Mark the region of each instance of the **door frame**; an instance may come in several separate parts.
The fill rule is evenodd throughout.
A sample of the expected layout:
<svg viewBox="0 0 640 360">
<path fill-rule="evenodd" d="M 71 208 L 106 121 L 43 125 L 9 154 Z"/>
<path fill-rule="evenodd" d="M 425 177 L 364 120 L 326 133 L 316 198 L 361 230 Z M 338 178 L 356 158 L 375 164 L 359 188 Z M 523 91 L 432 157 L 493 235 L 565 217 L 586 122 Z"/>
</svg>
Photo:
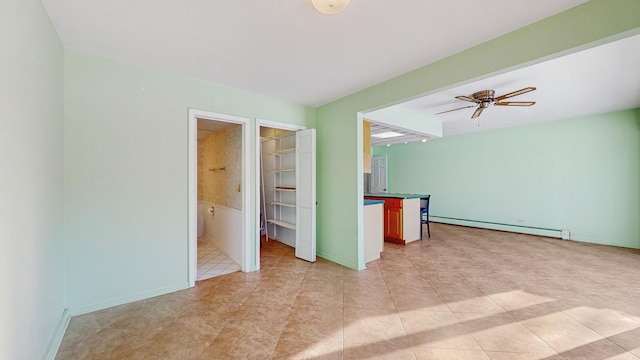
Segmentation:
<svg viewBox="0 0 640 360">
<path fill-rule="evenodd" d="M 244 272 L 248 271 L 250 246 L 250 234 L 248 227 L 250 223 L 250 196 L 248 196 L 247 189 L 250 183 L 251 168 L 250 159 L 250 151 L 246 148 L 250 143 L 250 132 L 249 126 L 251 119 L 247 118 L 195 109 L 189 109 L 188 122 L 188 279 L 189 287 L 193 287 L 197 278 L 197 184 L 198 177 L 197 170 L 197 119 L 216 121 L 242 125 L 242 184 L 241 188 L 242 206 L 242 262 L 241 267 Z"/>
<path fill-rule="evenodd" d="M 255 172 L 256 176 L 255 187 L 256 200 L 255 202 L 256 206 L 254 215 L 256 220 L 256 235 L 254 240 L 255 246 L 254 262 L 256 266 L 254 270 L 260 270 L 260 228 L 259 230 L 260 222 L 260 206 L 261 202 L 260 193 L 260 186 L 261 182 L 260 175 L 260 169 L 261 163 L 260 159 L 261 155 L 260 130 L 261 127 L 267 127 L 281 130 L 294 131 L 298 131 L 308 129 L 304 126 L 291 124 L 273 121 L 257 118 L 254 131 L 255 135 Z"/>
</svg>

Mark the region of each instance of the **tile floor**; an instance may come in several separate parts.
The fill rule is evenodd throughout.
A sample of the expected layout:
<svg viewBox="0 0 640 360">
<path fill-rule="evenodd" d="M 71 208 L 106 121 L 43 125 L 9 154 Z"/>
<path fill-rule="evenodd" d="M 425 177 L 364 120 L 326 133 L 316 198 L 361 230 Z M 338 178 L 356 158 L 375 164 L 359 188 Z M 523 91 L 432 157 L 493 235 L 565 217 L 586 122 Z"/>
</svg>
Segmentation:
<svg viewBox="0 0 640 360">
<path fill-rule="evenodd" d="M 426 359 L 516 359 L 590 359 L 640 359 L 640 251 L 516 234 L 432 223 L 432 238 L 402 246 L 386 244 L 382 259 L 368 264 L 366 271 L 353 271 L 320 258 L 312 264 L 294 258 L 293 249 L 272 241 L 261 251 L 262 270 L 252 273 L 237 272 L 200 282 L 193 288 L 72 318 L 56 359 Z"/>
<path fill-rule="evenodd" d="M 197 242 L 198 263 L 197 266 L 197 280 L 199 281 L 222 275 L 227 274 L 238 271 L 242 268 L 220 250 L 209 240 L 203 237 L 200 237 Z"/>
</svg>

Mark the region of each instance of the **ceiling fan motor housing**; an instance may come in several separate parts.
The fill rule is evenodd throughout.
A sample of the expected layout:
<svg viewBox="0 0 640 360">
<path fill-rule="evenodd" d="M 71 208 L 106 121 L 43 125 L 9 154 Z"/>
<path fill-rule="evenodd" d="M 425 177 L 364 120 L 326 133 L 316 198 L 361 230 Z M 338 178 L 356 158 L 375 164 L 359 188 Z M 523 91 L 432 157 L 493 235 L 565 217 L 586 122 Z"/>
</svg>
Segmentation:
<svg viewBox="0 0 640 360">
<path fill-rule="evenodd" d="M 472 97 L 477 100 L 479 100 L 483 102 L 490 102 L 494 100 L 494 96 L 495 92 L 494 90 L 482 90 L 477 92 L 473 93 Z"/>
</svg>

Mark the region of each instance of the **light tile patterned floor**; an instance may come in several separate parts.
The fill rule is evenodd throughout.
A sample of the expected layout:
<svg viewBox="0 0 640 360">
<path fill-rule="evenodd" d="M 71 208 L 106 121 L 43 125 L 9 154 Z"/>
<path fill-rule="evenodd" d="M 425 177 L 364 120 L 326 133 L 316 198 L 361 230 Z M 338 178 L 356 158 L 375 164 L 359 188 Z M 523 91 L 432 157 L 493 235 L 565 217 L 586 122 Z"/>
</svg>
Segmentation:
<svg viewBox="0 0 640 360">
<path fill-rule="evenodd" d="M 198 239 L 198 261 L 197 280 L 199 281 L 222 275 L 228 274 L 239 270 L 242 268 L 221 251 L 208 239 L 202 237 Z"/>
<path fill-rule="evenodd" d="M 71 321 L 56 359 L 180 359 L 345 359 L 568 360 L 640 360 L 640 251 L 540 237 L 432 223 L 432 237 L 403 246 L 385 243 L 382 259 L 367 264 L 367 270 L 355 271 L 320 258 L 313 264 L 295 258 L 294 249 L 272 240 L 261 248 L 261 271 L 249 273 L 237 272 L 199 282 L 192 288 L 75 317 Z"/>
</svg>

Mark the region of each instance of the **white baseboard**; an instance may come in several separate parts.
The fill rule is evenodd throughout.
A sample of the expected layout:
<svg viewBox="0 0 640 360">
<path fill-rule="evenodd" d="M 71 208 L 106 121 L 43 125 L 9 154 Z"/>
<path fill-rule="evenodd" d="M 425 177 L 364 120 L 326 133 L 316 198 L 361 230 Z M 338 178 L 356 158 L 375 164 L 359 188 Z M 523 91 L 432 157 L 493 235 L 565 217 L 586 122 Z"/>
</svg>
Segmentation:
<svg viewBox="0 0 640 360">
<path fill-rule="evenodd" d="M 60 347 L 65 333 L 69 324 L 71 318 L 71 314 L 68 309 L 64 309 L 59 320 L 54 333 L 51 338 L 43 356 L 43 360 L 54 360 Z"/>
<path fill-rule="evenodd" d="M 76 316 L 96 311 L 141 300 L 163 295 L 177 291 L 184 290 L 189 288 L 188 282 L 174 285 L 156 289 L 142 292 L 128 296 L 113 299 L 94 304 L 73 308 L 70 310 L 71 316 Z"/>
<path fill-rule="evenodd" d="M 522 226 L 496 223 L 464 219 L 447 218 L 447 217 L 430 216 L 430 222 L 465 226 L 510 232 L 534 235 L 558 238 L 562 238 L 562 230 L 558 229 L 552 229 Z"/>
</svg>

